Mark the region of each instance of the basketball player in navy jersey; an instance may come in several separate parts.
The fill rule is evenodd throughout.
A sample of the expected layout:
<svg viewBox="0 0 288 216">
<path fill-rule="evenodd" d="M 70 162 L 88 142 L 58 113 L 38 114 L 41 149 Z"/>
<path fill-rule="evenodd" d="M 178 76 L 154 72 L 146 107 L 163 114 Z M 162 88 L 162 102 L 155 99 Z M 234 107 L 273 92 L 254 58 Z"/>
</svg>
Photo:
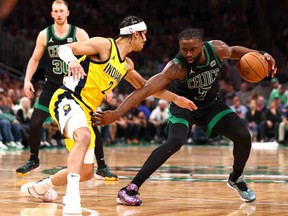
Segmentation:
<svg viewBox="0 0 288 216">
<path fill-rule="evenodd" d="M 168 63 L 162 72 L 149 79 L 144 88 L 135 91 L 114 111 L 99 112 L 94 114 L 94 120 L 97 125 L 105 125 L 111 123 L 142 100 L 167 86 L 171 83 L 170 90 L 178 95 L 183 96 L 193 101 L 198 109 L 193 111 L 187 109 L 183 109 L 173 103 L 169 106 L 170 113 L 168 125 L 168 138 L 166 142 L 153 151 L 130 184 L 120 190 L 118 194 L 117 201 L 122 204 L 138 206 L 143 202 L 136 196 L 141 185 L 171 156 L 181 148 L 186 141 L 191 127 L 194 123 L 205 130 L 208 137 L 218 134 L 226 137 L 233 141 L 234 145 L 233 153 L 234 159 L 233 169 L 227 181 L 227 185 L 238 192 L 242 200 L 246 202 L 253 202 L 256 198 L 255 194 L 243 180 L 243 172 L 250 153 L 251 145 L 251 138 L 248 130 L 236 113 L 231 110 L 226 104 L 219 99 L 217 77 L 219 76 L 223 59 L 234 59 L 238 60 L 247 53 L 255 50 L 240 46 L 228 46 L 225 42 L 218 40 L 203 42 L 203 36 L 201 31 L 197 29 L 186 29 L 178 36 L 180 51 L 176 57 Z M 267 53 L 261 52 L 267 60 L 271 69 L 272 78 L 277 71 L 274 58 Z"/>
<path fill-rule="evenodd" d="M 84 29 L 69 24 L 67 19 L 69 15 L 68 4 L 63 0 L 55 0 L 52 4 L 52 8 L 51 15 L 54 20 L 54 24 L 41 31 L 38 36 L 36 42 L 36 46 L 27 66 L 24 82 L 24 93 L 28 98 L 32 98 L 35 91 L 31 80 L 37 69 L 39 62 L 45 52 L 46 62 L 45 84 L 40 96 L 35 105 L 30 124 L 29 140 L 30 152 L 30 157 L 26 164 L 16 169 L 16 172 L 20 175 L 27 173 L 40 165 L 39 156 L 39 150 L 41 138 L 41 133 L 40 131 L 43 123 L 48 116 L 50 116 L 49 109 L 49 104 L 53 94 L 62 84 L 63 77 L 67 74 L 67 65 L 58 57 L 57 48 L 61 45 L 78 41 L 86 41 L 90 38 Z M 96 178 L 104 180 L 117 180 L 118 178 L 115 174 L 111 173 L 104 160 L 103 146 L 101 140 L 101 136 L 96 126 L 94 128 L 97 138 L 97 144 L 95 148 L 95 152 L 98 168 L 95 174 Z"/>
</svg>

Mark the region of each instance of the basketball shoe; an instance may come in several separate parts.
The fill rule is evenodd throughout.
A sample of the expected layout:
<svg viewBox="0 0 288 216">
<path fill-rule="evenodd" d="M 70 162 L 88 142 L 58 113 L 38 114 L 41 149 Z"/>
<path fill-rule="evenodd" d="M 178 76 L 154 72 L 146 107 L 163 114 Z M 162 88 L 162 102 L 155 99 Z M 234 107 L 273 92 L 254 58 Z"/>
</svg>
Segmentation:
<svg viewBox="0 0 288 216">
<path fill-rule="evenodd" d="M 24 174 L 32 170 L 37 168 L 37 166 L 38 168 L 40 164 L 39 161 L 37 162 L 30 160 L 28 160 L 25 165 L 21 166 L 20 167 L 16 169 L 16 173 Z"/>
<path fill-rule="evenodd" d="M 121 204 L 132 206 L 138 206 L 143 202 L 135 195 L 141 195 L 138 192 L 138 186 L 135 184 L 130 183 L 125 187 L 122 188 L 118 193 L 117 199 L 116 201 Z"/>
<path fill-rule="evenodd" d="M 34 186 L 38 183 L 36 182 L 32 182 L 25 184 L 21 186 L 21 192 L 28 196 L 32 196 L 36 198 L 38 198 L 45 202 L 52 202 L 56 200 L 57 198 L 57 192 L 53 189 L 52 188 L 47 191 L 43 194 L 39 194 L 36 192 Z"/>
<path fill-rule="evenodd" d="M 227 183 L 228 187 L 238 192 L 240 196 L 241 199 L 246 202 L 253 202 L 256 198 L 256 196 L 252 189 L 249 188 L 247 184 L 243 181 L 244 177 L 243 173 L 239 178 L 238 178 L 236 182 L 234 182 L 230 179 L 231 177 L 231 173 L 227 181 Z"/>
<path fill-rule="evenodd" d="M 81 202 L 80 196 L 70 196 L 65 195 L 64 197 L 63 195 L 63 214 L 80 214 L 82 213 Z"/>
<path fill-rule="evenodd" d="M 104 167 L 106 168 L 98 169 L 97 169 L 96 173 L 94 175 L 95 178 L 100 180 L 111 181 L 116 181 L 118 180 L 118 176 L 114 174 L 110 171 L 109 167 Z"/>
</svg>

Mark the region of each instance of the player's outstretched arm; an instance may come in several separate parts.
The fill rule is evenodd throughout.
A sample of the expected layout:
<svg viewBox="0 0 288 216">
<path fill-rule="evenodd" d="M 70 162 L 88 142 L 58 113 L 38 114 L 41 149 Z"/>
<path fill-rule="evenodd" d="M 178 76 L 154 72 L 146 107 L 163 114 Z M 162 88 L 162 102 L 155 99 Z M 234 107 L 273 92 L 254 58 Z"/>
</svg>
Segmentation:
<svg viewBox="0 0 288 216">
<path fill-rule="evenodd" d="M 94 113 L 92 120 L 95 124 L 100 125 L 104 125 L 109 124 L 121 117 L 125 113 L 133 107 L 135 107 L 139 102 L 143 100 L 149 96 L 154 94 L 157 92 L 158 96 L 169 101 L 171 101 L 182 107 L 186 108 L 190 110 L 194 110 L 197 109 L 196 105 L 191 101 L 183 97 L 177 95 L 173 93 L 166 91 L 162 91 L 172 80 L 179 79 L 179 74 L 182 73 L 177 73 L 177 69 L 178 71 L 180 66 L 173 64 L 168 65 L 161 73 L 155 75 L 148 80 L 143 87 L 138 89 L 133 92 L 119 105 L 117 109 L 113 111 L 99 112 Z"/>
</svg>

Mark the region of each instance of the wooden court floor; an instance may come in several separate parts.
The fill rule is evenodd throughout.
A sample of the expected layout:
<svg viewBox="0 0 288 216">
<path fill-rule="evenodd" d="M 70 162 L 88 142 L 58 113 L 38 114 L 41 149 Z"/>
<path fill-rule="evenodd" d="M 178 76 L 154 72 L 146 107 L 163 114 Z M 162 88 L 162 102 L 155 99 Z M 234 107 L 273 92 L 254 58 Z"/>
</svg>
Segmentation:
<svg viewBox="0 0 288 216">
<path fill-rule="evenodd" d="M 83 213 L 82 215 L 125 216 L 140 215 L 155 216 L 220 215 L 232 216 L 245 215 L 288 215 L 288 147 L 273 147 L 269 148 L 253 147 L 245 172 L 248 184 L 256 193 L 257 198 L 255 202 L 248 204 L 242 202 L 237 193 L 226 186 L 226 180 L 230 171 L 233 158 L 231 146 L 195 146 L 187 145 L 169 159 L 140 189 L 140 196 L 143 202 L 141 206 L 137 207 L 118 205 L 116 201 L 117 192 L 131 180 L 155 146 L 147 145 L 138 146 L 120 145 L 113 147 L 105 147 L 106 160 L 112 171 L 119 175 L 120 180 L 115 182 L 106 182 L 93 179 L 80 185 Z M 20 186 L 25 183 L 43 178 L 65 166 L 67 155 L 65 149 L 42 149 L 40 154 L 41 160 L 41 167 L 31 172 L 28 176 L 20 177 L 15 174 L 15 168 L 22 164 L 28 157 L 28 151 L 19 150 L 9 151 L 0 151 L 1 177 L 0 189 L 1 193 L 0 200 L 0 215 L 42 216 L 51 216 L 62 215 L 62 198 L 65 192 L 65 187 L 57 187 L 58 197 L 55 203 L 43 203 L 35 198 L 23 196 L 20 191 Z"/>
</svg>

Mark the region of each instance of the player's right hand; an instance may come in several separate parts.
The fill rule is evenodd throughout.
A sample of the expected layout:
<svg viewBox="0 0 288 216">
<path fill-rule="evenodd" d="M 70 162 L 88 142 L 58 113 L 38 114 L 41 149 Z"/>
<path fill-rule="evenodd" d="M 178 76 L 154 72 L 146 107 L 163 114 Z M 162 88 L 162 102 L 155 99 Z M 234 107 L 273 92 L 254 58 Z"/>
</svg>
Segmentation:
<svg viewBox="0 0 288 216">
<path fill-rule="evenodd" d="M 25 96 L 29 98 L 30 99 L 34 96 L 34 92 L 35 92 L 34 88 L 31 82 L 25 82 L 24 85 L 24 90 L 23 88 Z"/>
<path fill-rule="evenodd" d="M 68 76 L 73 76 L 73 80 L 75 81 L 79 81 L 79 80 L 84 78 L 86 75 L 86 73 L 85 73 L 83 68 L 82 67 L 78 62 L 77 60 L 73 60 L 69 62 L 68 67 Z"/>
<path fill-rule="evenodd" d="M 114 110 L 108 110 L 104 112 L 98 111 L 94 112 L 91 117 L 93 127 L 94 126 L 102 126 L 107 125 L 119 119 L 119 117 Z"/>
</svg>

